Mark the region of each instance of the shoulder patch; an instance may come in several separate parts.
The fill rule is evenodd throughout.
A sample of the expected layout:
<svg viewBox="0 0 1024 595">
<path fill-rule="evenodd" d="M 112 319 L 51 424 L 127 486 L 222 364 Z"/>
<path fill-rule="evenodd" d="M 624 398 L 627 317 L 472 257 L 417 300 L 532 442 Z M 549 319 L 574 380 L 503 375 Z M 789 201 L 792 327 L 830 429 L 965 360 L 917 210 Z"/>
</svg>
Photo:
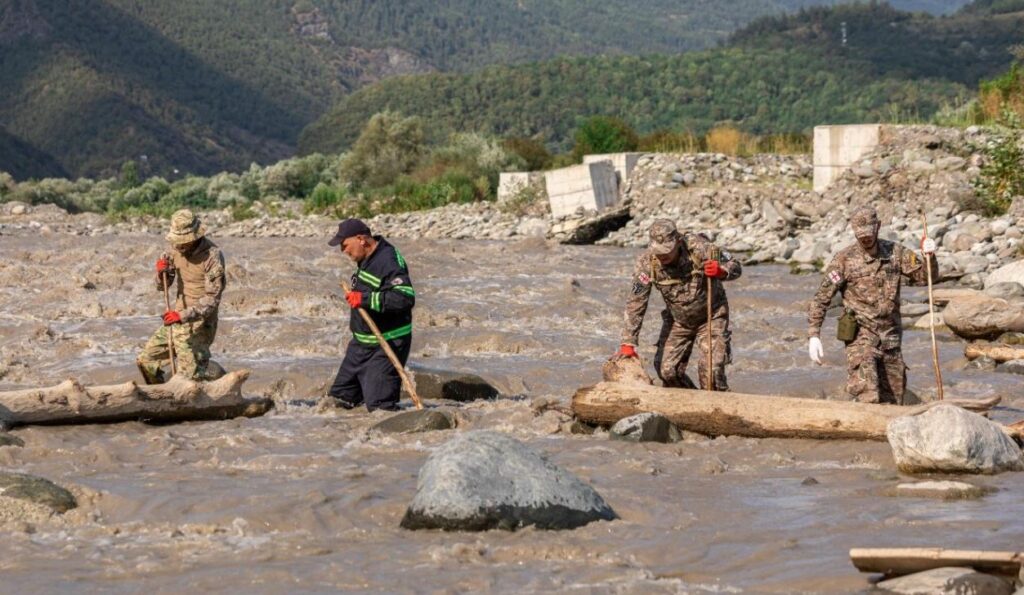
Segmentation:
<svg viewBox="0 0 1024 595">
<path fill-rule="evenodd" d="M 837 285 L 842 281 L 842 276 L 838 270 L 833 270 L 828 273 L 828 279 L 832 284 Z"/>
<path fill-rule="evenodd" d="M 392 285 L 402 285 L 404 281 L 401 277 L 395 277 L 392 281 Z"/>
<path fill-rule="evenodd" d="M 651 280 L 651 277 L 645 272 L 639 274 L 638 279 L 641 284 L 646 285 L 650 284 Z"/>
</svg>

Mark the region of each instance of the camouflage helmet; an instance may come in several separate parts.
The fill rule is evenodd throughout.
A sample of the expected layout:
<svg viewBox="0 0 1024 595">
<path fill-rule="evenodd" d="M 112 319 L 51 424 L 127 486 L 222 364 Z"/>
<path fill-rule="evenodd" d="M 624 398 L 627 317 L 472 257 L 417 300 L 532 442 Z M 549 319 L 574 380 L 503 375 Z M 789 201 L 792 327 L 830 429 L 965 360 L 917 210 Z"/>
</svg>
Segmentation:
<svg viewBox="0 0 1024 595">
<path fill-rule="evenodd" d="M 662 255 L 671 253 L 676 247 L 680 239 L 680 236 L 675 225 L 671 220 L 665 219 L 657 219 L 651 225 L 649 230 L 650 240 L 650 250 L 657 255 Z"/>
<path fill-rule="evenodd" d="M 183 209 L 174 213 L 171 218 L 171 223 L 170 230 L 166 237 L 169 242 L 174 245 L 186 244 L 197 240 L 203 237 L 206 231 L 198 217 L 191 210 Z"/>
<path fill-rule="evenodd" d="M 863 236 L 875 233 L 879 222 L 878 216 L 875 208 L 869 205 L 865 205 L 854 210 L 850 217 L 850 223 L 856 236 Z"/>
</svg>

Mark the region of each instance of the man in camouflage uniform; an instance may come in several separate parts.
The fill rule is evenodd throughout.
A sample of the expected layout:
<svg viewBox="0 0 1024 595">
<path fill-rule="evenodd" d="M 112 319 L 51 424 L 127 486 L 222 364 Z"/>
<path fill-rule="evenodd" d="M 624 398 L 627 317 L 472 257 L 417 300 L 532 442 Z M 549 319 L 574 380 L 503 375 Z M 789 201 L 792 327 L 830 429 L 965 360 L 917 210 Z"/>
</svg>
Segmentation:
<svg viewBox="0 0 1024 595">
<path fill-rule="evenodd" d="M 661 314 L 663 323 L 657 346 L 655 365 L 659 376 L 667 387 L 696 388 L 685 372 L 695 341 L 699 341 L 701 350 L 706 351 L 708 331 L 711 330 L 714 390 L 728 391 L 725 365 L 731 362 L 731 334 L 729 330 L 729 307 L 722 282 L 741 277 L 741 263 L 699 234 L 680 234 L 671 220 L 658 219 L 650 227 L 650 247 L 636 259 L 629 296 L 625 309 L 621 348 L 615 357 L 635 357 L 640 331 L 653 286 L 658 288 L 667 307 Z M 698 375 L 701 389 L 708 389 L 707 352 L 698 361 Z M 713 279 L 711 321 L 707 314 L 707 278 Z"/>
<path fill-rule="evenodd" d="M 173 248 L 156 262 L 156 288 L 163 292 L 162 276 L 166 274 L 176 297 L 174 308 L 163 315 L 163 324 L 148 341 L 137 359 L 137 364 L 147 384 L 157 384 L 165 381 L 161 366 L 169 363 L 168 334 L 172 335 L 177 373 L 195 380 L 212 380 L 225 373 L 218 364 L 210 360 L 210 347 L 215 337 L 218 320 L 218 310 L 225 283 L 224 258 L 219 248 L 205 236 L 205 229 L 198 218 L 189 210 L 178 210 L 172 217 L 170 231 L 166 237 Z"/>
<path fill-rule="evenodd" d="M 889 241 L 877 239 L 880 226 L 875 208 L 865 206 L 853 211 L 850 221 L 857 242 L 839 252 L 825 270 L 825 277 L 809 308 L 809 357 L 817 364 L 821 365 L 823 354 L 820 332 L 827 310 L 835 293 L 841 291 L 844 308 L 856 318 L 857 328 L 853 339 L 846 344 L 848 375 L 847 391 L 855 399 L 862 402 L 902 404 L 906 381 L 906 369 L 901 352 L 902 330 L 899 306 L 901 282 L 904 275 L 913 284 L 924 284 L 928 280 L 924 260 L 930 261 L 933 277 L 938 277 L 938 268 L 933 255 L 937 246 L 931 238 L 922 241 L 923 258 L 912 250 Z"/>
</svg>

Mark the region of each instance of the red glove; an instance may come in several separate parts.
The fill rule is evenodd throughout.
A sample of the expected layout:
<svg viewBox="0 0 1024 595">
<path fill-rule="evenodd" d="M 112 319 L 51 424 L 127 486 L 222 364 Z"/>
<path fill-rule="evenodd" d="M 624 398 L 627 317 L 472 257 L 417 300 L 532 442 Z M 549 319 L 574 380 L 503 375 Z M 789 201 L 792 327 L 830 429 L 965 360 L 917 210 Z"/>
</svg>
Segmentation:
<svg viewBox="0 0 1024 595">
<path fill-rule="evenodd" d="M 627 344 L 621 344 L 619 350 L 616 355 L 617 356 L 632 358 L 638 357 L 636 352 L 634 346 Z"/>
<path fill-rule="evenodd" d="M 717 260 L 711 260 L 704 263 L 704 276 L 711 278 L 724 278 L 728 276 L 728 274 L 725 270 L 721 268 Z"/>
<path fill-rule="evenodd" d="M 161 258 L 156 261 L 156 270 L 158 274 L 162 273 L 169 270 L 171 266 L 170 262 L 165 258 Z"/>
<path fill-rule="evenodd" d="M 168 325 L 177 324 L 181 323 L 181 317 L 178 311 L 166 311 L 163 318 L 164 325 Z"/>
<path fill-rule="evenodd" d="M 363 296 L 362 292 L 355 291 L 351 291 L 346 294 L 346 299 L 352 308 L 355 309 L 360 308 L 362 304 Z"/>
</svg>

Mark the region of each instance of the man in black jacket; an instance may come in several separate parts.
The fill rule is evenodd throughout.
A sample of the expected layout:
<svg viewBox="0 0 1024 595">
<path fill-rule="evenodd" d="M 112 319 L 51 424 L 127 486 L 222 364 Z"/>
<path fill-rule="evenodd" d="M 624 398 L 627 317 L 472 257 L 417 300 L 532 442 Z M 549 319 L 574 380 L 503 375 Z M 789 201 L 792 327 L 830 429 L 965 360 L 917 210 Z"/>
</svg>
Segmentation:
<svg viewBox="0 0 1024 595">
<path fill-rule="evenodd" d="M 347 219 L 339 224 L 338 231 L 327 244 L 338 247 L 358 265 L 351 281 L 352 290 L 345 295 L 351 307 L 350 326 L 353 336 L 337 374 L 328 394 L 346 408 L 352 408 L 364 403 L 370 412 L 377 409 L 398 410 L 401 386 L 400 376 L 380 346 L 376 337 L 357 311 L 360 307 L 366 310 L 403 365 L 409 357 L 412 335 L 412 309 L 415 303 L 415 295 L 406 262 L 398 250 L 380 235 L 374 236 L 366 224 L 357 219 Z"/>
</svg>

